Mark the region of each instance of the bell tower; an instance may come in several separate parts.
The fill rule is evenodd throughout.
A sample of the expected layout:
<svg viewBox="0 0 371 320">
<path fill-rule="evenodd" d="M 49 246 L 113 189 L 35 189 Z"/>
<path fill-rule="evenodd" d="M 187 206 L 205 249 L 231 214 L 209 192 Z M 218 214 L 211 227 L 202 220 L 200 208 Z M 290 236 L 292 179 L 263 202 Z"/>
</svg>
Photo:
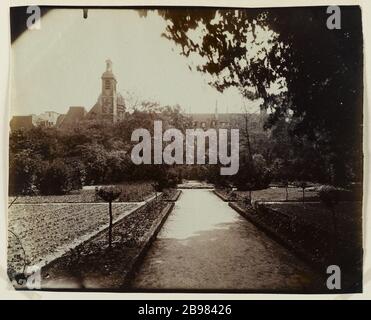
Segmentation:
<svg viewBox="0 0 371 320">
<path fill-rule="evenodd" d="M 101 77 L 102 81 L 102 89 L 101 98 L 102 114 L 107 118 L 115 122 L 117 119 L 117 93 L 116 89 L 117 83 L 116 79 L 112 71 L 112 62 L 109 58 L 106 62 L 106 70 Z"/>
</svg>

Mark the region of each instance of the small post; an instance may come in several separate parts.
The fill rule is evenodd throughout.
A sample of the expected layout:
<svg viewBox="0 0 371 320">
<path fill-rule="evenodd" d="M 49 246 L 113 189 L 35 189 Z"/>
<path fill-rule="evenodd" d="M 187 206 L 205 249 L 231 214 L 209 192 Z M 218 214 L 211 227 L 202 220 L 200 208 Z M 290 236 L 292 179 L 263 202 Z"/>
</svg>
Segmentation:
<svg viewBox="0 0 371 320">
<path fill-rule="evenodd" d="M 112 202 L 120 196 L 121 192 L 121 190 L 114 188 L 110 187 L 112 188 L 100 188 L 97 193 L 100 198 L 101 198 L 109 204 L 109 226 L 108 233 L 109 249 L 113 248 L 112 247 L 112 235 L 113 221 L 112 206 Z"/>
</svg>

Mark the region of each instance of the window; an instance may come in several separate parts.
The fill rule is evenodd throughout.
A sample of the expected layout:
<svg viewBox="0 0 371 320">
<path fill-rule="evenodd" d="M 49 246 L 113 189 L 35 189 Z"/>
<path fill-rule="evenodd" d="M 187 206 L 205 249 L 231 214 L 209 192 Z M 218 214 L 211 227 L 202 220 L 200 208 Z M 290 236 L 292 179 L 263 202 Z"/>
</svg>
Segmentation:
<svg viewBox="0 0 371 320">
<path fill-rule="evenodd" d="M 109 80 L 105 80 L 105 89 L 109 90 L 111 86 L 110 83 L 110 81 Z"/>
</svg>

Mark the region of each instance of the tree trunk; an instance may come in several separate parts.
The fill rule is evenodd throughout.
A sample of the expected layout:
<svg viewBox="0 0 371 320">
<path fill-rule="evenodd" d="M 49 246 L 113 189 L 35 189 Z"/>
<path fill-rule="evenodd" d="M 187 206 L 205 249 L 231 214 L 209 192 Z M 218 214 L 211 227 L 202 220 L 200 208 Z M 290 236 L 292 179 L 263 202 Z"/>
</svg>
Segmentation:
<svg viewBox="0 0 371 320">
<path fill-rule="evenodd" d="M 302 189 L 303 199 L 303 205 L 305 202 L 305 188 Z"/>
<path fill-rule="evenodd" d="M 252 152 L 251 149 L 250 139 L 248 125 L 248 116 L 246 112 L 244 116 L 245 120 L 245 129 L 246 143 L 248 151 L 248 156 L 251 166 L 253 166 Z"/>
<path fill-rule="evenodd" d="M 288 187 L 286 186 L 285 190 L 286 188 L 286 201 L 288 201 Z"/>
<path fill-rule="evenodd" d="M 112 225 L 113 221 L 112 210 L 112 201 L 110 201 L 109 204 L 109 219 L 110 217 L 109 224 L 109 248 L 112 248 Z"/>
</svg>

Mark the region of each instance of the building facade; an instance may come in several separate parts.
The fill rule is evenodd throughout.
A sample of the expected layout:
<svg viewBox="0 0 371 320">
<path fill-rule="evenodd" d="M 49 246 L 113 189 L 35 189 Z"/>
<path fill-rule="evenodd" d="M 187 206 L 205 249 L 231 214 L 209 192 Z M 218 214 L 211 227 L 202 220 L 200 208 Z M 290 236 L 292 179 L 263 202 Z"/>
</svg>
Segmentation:
<svg viewBox="0 0 371 320">
<path fill-rule="evenodd" d="M 50 111 L 45 112 L 39 115 L 15 116 L 11 119 L 10 124 L 11 131 L 18 130 L 28 130 L 37 126 L 49 128 L 54 127 L 63 130 L 72 130 L 84 124 L 94 121 L 107 121 L 113 123 L 124 119 L 126 110 L 124 98 L 122 96 L 117 90 L 117 81 L 112 69 L 112 61 L 108 59 L 106 62 L 106 69 L 101 78 L 101 92 L 96 103 L 88 113 L 84 106 L 71 106 L 66 114 L 60 114 L 56 112 Z"/>
<path fill-rule="evenodd" d="M 61 114 L 51 111 L 47 111 L 40 115 L 18 116 L 13 117 L 10 124 L 12 131 L 19 129 L 30 129 L 37 126 L 48 127 L 55 127 L 64 130 L 71 130 L 95 121 L 113 123 L 124 120 L 126 111 L 124 98 L 117 90 L 117 80 L 113 72 L 113 68 L 112 61 L 108 59 L 106 62 L 106 68 L 101 77 L 101 91 L 95 105 L 87 112 L 84 106 L 71 106 L 66 114 Z M 214 113 L 203 114 L 199 113 L 187 114 L 192 120 L 192 128 L 202 128 L 206 130 L 210 128 L 226 128 L 224 129 L 238 128 L 242 130 L 248 126 L 249 133 L 253 139 L 258 139 L 267 135 L 270 131 L 265 131 L 263 127 L 268 114 L 264 109 L 259 113 L 244 114 L 240 113 L 218 113 L 217 106 Z"/>
</svg>

